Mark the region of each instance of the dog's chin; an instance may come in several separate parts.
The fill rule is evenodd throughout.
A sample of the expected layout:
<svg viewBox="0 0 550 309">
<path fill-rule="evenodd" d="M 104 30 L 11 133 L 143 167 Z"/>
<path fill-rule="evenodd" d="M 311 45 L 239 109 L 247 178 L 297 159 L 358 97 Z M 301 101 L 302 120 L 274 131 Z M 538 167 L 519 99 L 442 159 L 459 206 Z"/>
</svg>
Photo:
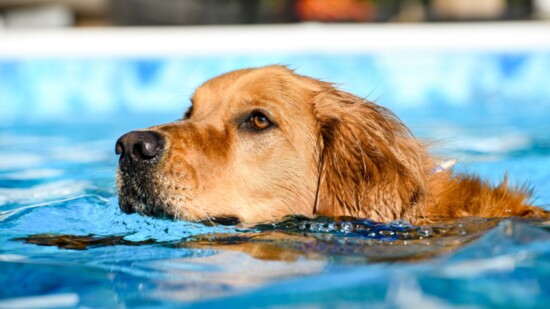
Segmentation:
<svg viewBox="0 0 550 309">
<path fill-rule="evenodd" d="M 154 183 L 142 181 L 144 179 L 150 178 L 146 175 L 142 175 L 131 177 L 119 172 L 117 178 L 118 203 L 120 208 L 123 212 L 128 214 L 135 213 L 146 216 L 169 218 L 173 218 L 174 216 L 170 210 L 175 209 L 170 205 L 161 199 Z"/>
<path fill-rule="evenodd" d="M 229 215 L 210 217 L 182 218 L 178 218 L 171 212 L 167 209 L 168 205 L 162 204 L 161 206 L 145 202 L 129 197 L 123 195 L 119 195 L 119 206 L 122 211 L 128 214 L 137 213 L 141 215 L 165 219 L 181 219 L 192 222 L 198 222 L 209 226 L 216 225 L 225 225 L 227 226 L 241 224 L 241 219 L 236 216 Z"/>
<path fill-rule="evenodd" d="M 129 214 L 136 213 L 141 215 L 162 218 L 170 219 L 174 219 L 173 213 L 169 211 L 170 209 L 169 205 L 164 204 L 147 197 L 140 197 L 128 196 L 119 192 L 119 197 L 118 201 L 120 209 L 125 213 Z"/>
<path fill-rule="evenodd" d="M 137 213 L 141 215 L 154 217 L 165 218 L 173 218 L 174 216 L 165 210 L 163 206 L 160 206 L 145 202 L 144 202 L 123 196 L 119 196 L 119 207 L 123 212 L 128 214 Z"/>
</svg>

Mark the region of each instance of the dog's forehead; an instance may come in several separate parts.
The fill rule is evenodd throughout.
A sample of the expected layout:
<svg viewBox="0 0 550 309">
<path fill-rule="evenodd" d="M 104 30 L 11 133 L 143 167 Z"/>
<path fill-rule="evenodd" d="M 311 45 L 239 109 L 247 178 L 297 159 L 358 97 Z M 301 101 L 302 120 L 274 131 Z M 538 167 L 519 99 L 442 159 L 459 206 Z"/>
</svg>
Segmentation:
<svg viewBox="0 0 550 309">
<path fill-rule="evenodd" d="M 284 90 L 284 81 L 288 72 L 278 68 L 262 68 L 258 69 L 248 69 L 235 71 L 224 74 L 207 81 L 197 89 L 192 97 L 195 112 L 201 109 L 218 109 L 226 107 L 230 105 L 234 107 L 252 102 L 271 99 L 281 94 Z"/>
<path fill-rule="evenodd" d="M 226 95 L 230 93 L 257 91 L 264 87 L 276 84 L 282 77 L 280 73 L 273 70 L 269 70 L 264 68 L 265 69 L 250 69 L 234 71 L 221 75 L 207 81 L 196 90 L 194 97 L 199 98 L 207 97 L 209 95 Z"/>
</svg>

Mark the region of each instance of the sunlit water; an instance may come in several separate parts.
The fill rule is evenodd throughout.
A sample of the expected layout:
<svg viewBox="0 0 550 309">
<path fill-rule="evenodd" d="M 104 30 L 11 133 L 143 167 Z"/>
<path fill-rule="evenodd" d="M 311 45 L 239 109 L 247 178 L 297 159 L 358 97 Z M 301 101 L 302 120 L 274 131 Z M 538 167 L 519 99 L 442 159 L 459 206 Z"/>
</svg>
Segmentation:
<svg viewBox="0 0 550 309">
<path fill-rule="evenodd" d="M 550 235 L 544 222 L 468 218 L 454 222 L 429 226 L 414 226 L 402 221 L 383 224 L 367 220 L 292 217 L 277 223 L 251 227 L 212 225 L 159 219 L 123 214 L 117 206 L 114 183 L 117 158 L 114 154 L 114 142 L 118 136 L 131 129 L 168 121 L 174 117 L 124 118 L 115 117 L 86 123 L 78 122 L 10 125 L 0 128 L 0 284 L 0 308 L 29 307 L 132 307 L 182 306 L 219 308 L 255 306 L 375 307 L 442 308 L 460 306 L 506 306 L 541 307 L 550 306 Z M 473 128 L 466 123 L 401 115 L 420 138 L 439 141 L 434 148 L 447 149 L 443 154 L 458 159 L 457 170 L 477 173 L 496 183 L 506 170 L 512 182 L 518 184 L 528 181 L 535 189 L 536 204 L 546 206 L 550 201 L 550 137 L 545 123 L 509 122 L 505 125 L 487 123 Z"/>
</svg>

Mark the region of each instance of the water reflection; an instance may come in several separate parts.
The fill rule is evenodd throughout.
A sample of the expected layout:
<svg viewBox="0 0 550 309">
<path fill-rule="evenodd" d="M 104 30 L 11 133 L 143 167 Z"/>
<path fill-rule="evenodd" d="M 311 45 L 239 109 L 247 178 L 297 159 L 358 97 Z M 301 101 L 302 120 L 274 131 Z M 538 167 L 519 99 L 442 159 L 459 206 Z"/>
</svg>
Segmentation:
<svg viewBox="0 0 550 309">
<path fill-rule="evenodd" d="M 372 283 L 372 288 L 382 285 L 385 292 L 376 292 L 378 296 L 404 292 L 396 288 L 405 284 L 400 271 L 405 271 L 414 284 L 418 285 L 418 295 L 424 297 L 423 282 L 413 278 L 422 275 L 436 276 L 437 280 L 460 280 L 464 277 L 479 276 L 486 272 L 515 271 L 516 266 L 526 261 L 525 254 L 516 254 L 518 249 L 535 246 L 540 240 L 544 245 L 550 238 L 548 222 L 519 219 L 504 219 L 463 218 L 459 220 L 423 226 L 415 226 L 403 221 L 397 221 L 385 224 L 363 219 L 343 218 L 334 219 L 320 217 L 315 219 L 293 216 L 278 222 L 250 227 L 228 226 L 226 230 L 218 227 L 210 227 L 201 234 L 191 233 L 176 239 L 135 238 L 134 234 L 99 235 L 37 234 L 16 238 L 18 242 L 65 249 L 59 254 L 73 252 L 97 257 L 83 268 L 91 267 L 110 279 L 101 284 L 115 288 L 116 299 L 132 306 L 137 299 L 145 299 L 153 304 L 175 304 L 198 300 L 214 302 L 221 297 L 238 304 L 242 301 L 236 295 L 253 295 L 259 288 L 260 294 L 273 293 L 269 287 L 281 283 L 274 291 L 287 289 L 286 282 L 308 282 L 309 278 L 320 278 L 334 274 L 341 278 L 358 276 Z M 293 299 L 273 298 L 269 303 L 292 304 Z M 24 258 L 8 265 L 32 265 L 36 263 Z M 309 292 L 302 286 L 295 287 L 305 298 Z M 349 288 L 363 291 L 365 286 L 352 284 Z M 59 265 L 60 261 L 52 256 L 52 263 Z M 341 271 L 348 272 L 356 269 L 353 274 L 342 275 Z M 314 286 L 326 286 L 321 281 Z M 41 265 L 50 265 L 42 259 Z M 328 284 L 336 289 L 335 282 Z M 258 302 L 259 296 L 251 296 Z M 391 263 L 393 267 L 383 267 Z M 393 279 L 386 278 L 390 273 Z"/>
<path fill-rule="evenodd" d="M 122 246 L 158 245 L 170 248 L 203 249 L 222 251 L 237 251 L 257 259 L 274 261 L 323 260 L 335 260 L 346 263 L 401 262 L 420 261 L 444 255 L 478 238 L 502 221 L 501 219 L 467 218 L 431 225 L 415 226 L 403 221 L 396 221 L 386 224 L 366 219 L 341 218 L 333 219 L 322 217 L 313 219 L 297 216 L 290 216 L 278 222 L 259 225 L 249 228 L 236 228 L 234 232 L 221 232 L 187 236 L 177 241 L 161 241 L 153 239 L 131 240 L 131 235 L 72 235 L 38 234 L 17 238 L 16 240 L 43 246 L 56 246 L 63 249 L 83 250 L 100 247 Z M 529 221 L 534 224 L 543 224 L 537 221 Z"/>
</svg>

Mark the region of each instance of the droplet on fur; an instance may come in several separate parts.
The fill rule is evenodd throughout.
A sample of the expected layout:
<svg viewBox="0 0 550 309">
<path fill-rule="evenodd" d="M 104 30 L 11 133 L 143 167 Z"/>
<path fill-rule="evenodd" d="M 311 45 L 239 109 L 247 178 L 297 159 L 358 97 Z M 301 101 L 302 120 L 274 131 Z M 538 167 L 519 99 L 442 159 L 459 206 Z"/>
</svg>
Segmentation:
<svg viewBox="0 0 550 309">
<path fill-rule="evenodd" d="M 413 228 L 412 227 L 412 226 L 408 221 L 402 220 L 395 220 L 391 222 L 390 225 L 392 228 L 407 229 Z"/>
<path fill-rule="evenodd" d="M 349 222 L 342 222 L 340 231 L 346 234 L 353 232 L 354 228 L 353 224 Z"/>
<path fill-rule="evenodd" d="M 459 235 L 463 235 L 462 236 L 467 234 L 467 232 L 463 225 L 464 224 L 458 224 L 457 227 Z"/>
<path fill-rule="evenodd" d="M 396 233 L 394 231 L 390 230 L 380 230 L 378 233 L 382 236 L 387 237 L 392 236 Z"/>
<path fill-rule="evenodd" d="M 429 226 L 422 226 L 418 228 L 418 233 L 422 236 L 427 237 L 432 235 L 433 233 L 433 228 Z"/>
<path fill-rule="evenodd" d="M 366 232 L 370 231 L 370 228 L 365 226 L 366 225 L 359 224 L 355 224 L 354 227 L 355 232 L 363 234 L 368 233 Z"/>
<path fill-rule="evenodd" d="M 309 231 L 314 232 L 318 232 L 319 230 L 319 228 L 318 223 L 312 223 L 309 228 Z"/>
<path fill-rule="evenodd" d="M 399 234 L 399 238 L 404 240 L 405 239 L 414 239 L 414 235 L 412 233 L 408 232 L 402 232 L 400 233 Z"/>
<path fill-rule="evenodd" d="M 332 224 L 322 223 L 323 224 L 319 224 L 318 231 L 321 232 L 326 232 L 324 233 L 332 232 L 333 230 L 333 226 Z M 332 225 L 332 229 L 331 227 Z"/>
</svg>

